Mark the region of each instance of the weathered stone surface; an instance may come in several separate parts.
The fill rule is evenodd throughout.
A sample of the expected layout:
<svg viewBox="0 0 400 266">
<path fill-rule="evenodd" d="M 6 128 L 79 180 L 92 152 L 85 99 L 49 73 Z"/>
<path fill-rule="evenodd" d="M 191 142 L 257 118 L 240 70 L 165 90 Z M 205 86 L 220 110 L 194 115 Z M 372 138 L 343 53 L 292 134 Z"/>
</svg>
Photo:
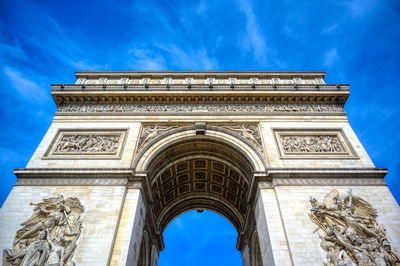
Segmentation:
<svg viewBox="0 0 400 266">
<path fill-rule="evenodd" d="M 326 252 L 321 248 L 318 233 L 321 229 L 309 219 L 310 204 L 309 195 L 319 200 L 334 189 L 343 194 L 350 187 L 355 195 L 370 203 L 379 215 L 375 220 L 386 229 L 385 234 L 394 254 L 398 254 L 400 246 L 400 209 L 383 180 L 386 170 L 376 168 L 350 126 L 343 108 L 349 94 L 348 85 L 324 84 L 324 72 L 212 72 L 77 72 L 77 84 L 52 85 L 52 95 L 58 108 L 52 124 L 26 167 L 15 171 L 18 181 L 0 211 L 0 250 L 15 247 L 7 257 L 15 256 L 18 251 L 14 238 L 22 223 L 33 215 L 28 202 L 38 203 L 62 195 L 66 198 L 77 198 L 85 209 L 82 215 L 81 231 L 72 260 L 78 265 L 157 265 L 159 256 L 164 247 L 162 233 L 168 223 L 185 211 L 208 209 L 221 214 L 231 221 L 238 232 L 237 248 L 241 251 L 244 265 L 322 265 L 326 258 Z M 342 251 L 341 260 L 348 259 Z M 61 249 L 56 247 L 55 258 Z"/>
</svg>

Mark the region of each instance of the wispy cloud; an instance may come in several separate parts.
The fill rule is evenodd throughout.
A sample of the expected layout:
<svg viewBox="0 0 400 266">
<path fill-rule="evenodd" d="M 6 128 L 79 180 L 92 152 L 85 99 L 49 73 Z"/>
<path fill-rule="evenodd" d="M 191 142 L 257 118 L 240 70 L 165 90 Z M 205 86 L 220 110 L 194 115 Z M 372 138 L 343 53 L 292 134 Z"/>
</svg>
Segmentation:
<svg viewBox="0 0 400 266">
<path fill-rule="evenodd" d="M 244 38 L 246 45 L 247 43 L 250 45 L 254 55 L 257 61 L 264 61 L 269 51 L 269 49 L 264 38 L 264 35 L 261 33 L 259 25 L 258 25 L 256 16 L 254 12 L 253 7 L 249 1 L 245 0 L 243 1 L 239 1 L 239 10 L 245 14 L 246 20 L 246 35 L 248 35 Z"/>
<path fill-rule="evenodd" d="M 136 70 L 165 70 L 166 66 L 166 62 L 163 56 L 155 54 L 149 49 L 137 48 L 132 48 L 128 50 L 129 58 L 129 65 Z"/>
<path fill-rule="evenodd" d="M 182 69 L 191 70 L 213 70 L 218 69 L 218 64 L 216 60 L 208 55 L 207 50 L 203 47 L 195 49 L 191 48 L 185 50 L 182 48 L 172 43 L 167 44 L 156 44 L 155 46 L 167 53 L 170 60 L 170 64 L 174 65 Z"/>
<path fill-rule="evenodd" d="M 5 57 L 11 57 L 13 57 L 12 58 L 24 61 L 28 60 L 28 57 L 19 40 L 11 41 L 7 41 L 5 37 L 6 36 L 0 36 L 0 55 L 3 59 L 4 61 Z"/>
<path fill-rule="evenodd" d="M 324 66 L 328 68 L 331 68 L 336 63 L 339 61 L 339 57 L 336 48 L 333 48 L 326 52 L 324 56 Z"/>
<path fill-rule="evenodd" d="M 346 7 L 349 15 L 353 18 L 360 18 L 368 14 L 375 9 L 379 2 L 378 0 L 351 0 L 353 1 L 348 1 L 338 2 L 342 5 Z"/>
<path fill-rule="evenodd" d="M 43 87 L 34 81 L 29 79 L 25 77 L 18 71 L 9 67 L 4 67 L 3 69 L 4 73 L 7 77 L 13 86 L 18 92 L 22 97 L 31 102 L 42 102 L 48 100 L 47 92 Z"/>
</svg>

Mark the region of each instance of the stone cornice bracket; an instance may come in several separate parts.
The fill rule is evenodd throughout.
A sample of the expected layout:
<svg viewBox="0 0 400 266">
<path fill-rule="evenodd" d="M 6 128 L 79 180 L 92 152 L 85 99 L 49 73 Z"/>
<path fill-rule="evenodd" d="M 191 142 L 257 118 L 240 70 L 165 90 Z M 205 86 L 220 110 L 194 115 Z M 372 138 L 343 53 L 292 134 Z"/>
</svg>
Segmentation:
<svg viewBox="0 0 400 266">
<path fill-rule="evenodd" d="M 196 135 L 205 135 L 206 129 L 206 123 L 204 122 L 197 122 L 196 121 L 195 126 Z"/>
</svg>

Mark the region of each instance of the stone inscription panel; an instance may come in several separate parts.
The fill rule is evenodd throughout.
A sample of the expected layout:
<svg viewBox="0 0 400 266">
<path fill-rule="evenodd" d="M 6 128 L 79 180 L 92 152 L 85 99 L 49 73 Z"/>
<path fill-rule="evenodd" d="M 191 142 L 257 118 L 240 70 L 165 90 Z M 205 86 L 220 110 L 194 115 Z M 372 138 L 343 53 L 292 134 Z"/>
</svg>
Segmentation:
<svg viewBox="0 0 400 266">
<path fill-rule="evenodd" d="M 358 159 L 354 150 L 341 129 L 273 129 L 274 131 L 275 138 L 280 154 L 281 159 Z"/>
<path fill-rule="evenodd" d="M 120 159 L 122 154 L 127 133 L 127 129 L 91 129 L 87 130 L 75 129 L 60 129 L 52 142 L 43 159 Z"/>
</svg>

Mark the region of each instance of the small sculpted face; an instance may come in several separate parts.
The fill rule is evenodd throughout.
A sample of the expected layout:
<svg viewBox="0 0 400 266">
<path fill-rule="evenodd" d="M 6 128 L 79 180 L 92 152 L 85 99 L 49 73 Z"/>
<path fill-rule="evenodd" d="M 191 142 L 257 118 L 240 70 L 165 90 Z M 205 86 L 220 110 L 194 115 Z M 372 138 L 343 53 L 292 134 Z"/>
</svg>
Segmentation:
<svg viewBox="0 0 400 266">
<path fill-rule="evenodd" d="M 43 230 L 40 231 L 38 236 L 39 240 L 44 240 L 46 237 L 46 232 Z"/>
</svg>

